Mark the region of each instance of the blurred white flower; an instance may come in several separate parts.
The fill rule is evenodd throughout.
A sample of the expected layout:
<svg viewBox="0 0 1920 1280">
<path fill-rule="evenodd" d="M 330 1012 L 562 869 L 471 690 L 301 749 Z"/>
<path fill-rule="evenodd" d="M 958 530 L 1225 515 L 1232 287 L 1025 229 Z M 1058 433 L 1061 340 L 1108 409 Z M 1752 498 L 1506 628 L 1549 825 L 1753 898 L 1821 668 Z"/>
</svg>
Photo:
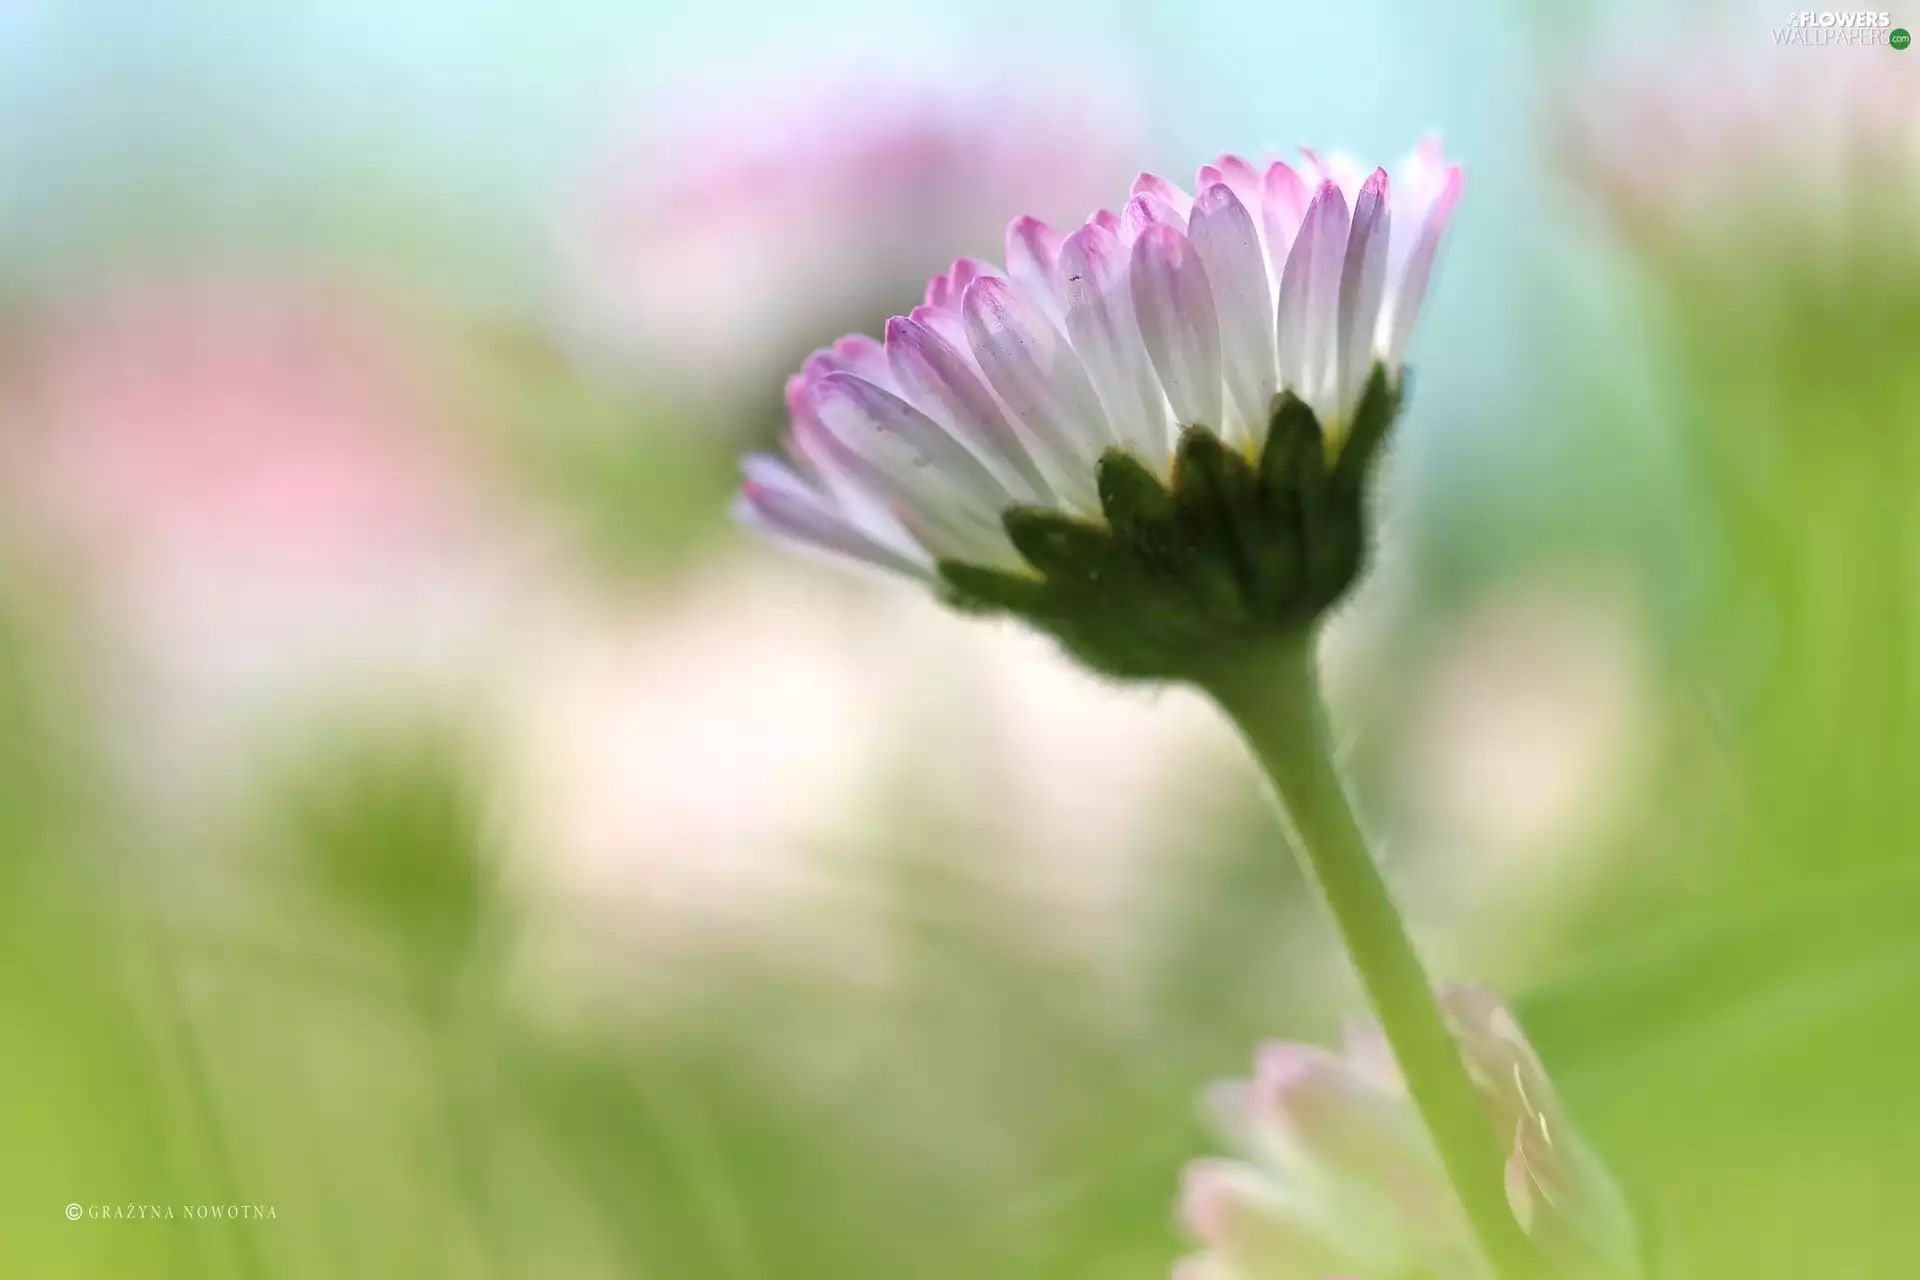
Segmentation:
<svg viewBox="0 0 1920 1280">
<path fill-rule="evenodd" d="M 551 608 L 511 665 L 503 695 L 501 817 L 516 871 L 537 896 L 577 908 L 597 903 L 631 924 L 637 935 L 669 949 L 760 928 L 821 883 L 821 866 L 807 857 L 858 821 L 882 762 L 892 681 L 885 655 L 866 650 L 871 610 L 838 607 L 803 581 L 777 577 L 737 564 L 716 564 L 699 581 L 668 587 L 626 604 L 585 594 Z"/>
<path fill-rule="evenodd" d="M 926 741 L 939 732 L 938 749 L 927 754 L 939 796 L 950 812 L 965 814 L 977 846 L 965 854 L 976 872 L 1048 925 L 1053 945 L 1096 961 L 1097 969 L 1121 985 L 1138 967 L 1143 923 L 1159 910 L 1155 889 L 1170 862 L 1190 869 L 1218 818 L 1238 802 L 1237 769 L 1252 775 L 1231 729 L 1196 692 L 1183 688 L 1118 688 L 1085 672 L 1044 638 L 1018 627 L 982 626 L 948 612 L 916 608 L 911 597 L 895 596 L 911 634 L 902 638 L 923 687 L 933 691 L 920 711 Z"/>
<path fill-rule="evenodd" d="M 1753 47 L 1750 30 L 1708 28 L 1672 43 L 1670 56 L 1650 56 L 1640 49 L 1592 59 L 1561 108 L 1562 158 L 1630 241 L 1678 269 L 1764 276 L 1751 257 L 1755 237 L 1785 237 L 1795 257 L 1811 266 L 1847 260 L 1865 231 L 1904 234 L 1920 209 L 1920 83 L 1906 57 L 1872 45 Z"/>
<path fill-rule="evenodd" d="M 1047 946 L 1089 960 L 1123 987 L 1150 883 L 1148 861 L 1172 838 L 1163 815 L 1187 809 L 1181 789 L 1236 754 L 1229 731 L 1191 694 L 1116 696 L 1029 633 L 979 626 L 867 583 L 754 558 L 717 562 L 701 578 L 617 604 L 582 594 L 554 608 L 510 667 L 503 689 L 501 824 L 515 875 L 560 925 L 544 964 L 591 966 L 607 938 L 669 960 L 758 949 L 861 981 L 887 981 L 887 906 L 875 896 L 892 860 L 933 857 L 990 894 L 1009 920 L 1048 920 Z"/>
<path fill-rule="evenodd" d="M 1548 873 L 1564 874 L 1626 785 L 1653 728 L 1650 661 L 1640 611 L 1626 585 L 1603 574 L 1565 571 L 1500 586 L 1450 625 L 1413 695 L 1412 719 L 1396 752 L 1398 787 L 1413 829 L 1444 851 L 1445 883 L 1431 886 L 1436 893 L 1525 898 Z"/>
</svg>

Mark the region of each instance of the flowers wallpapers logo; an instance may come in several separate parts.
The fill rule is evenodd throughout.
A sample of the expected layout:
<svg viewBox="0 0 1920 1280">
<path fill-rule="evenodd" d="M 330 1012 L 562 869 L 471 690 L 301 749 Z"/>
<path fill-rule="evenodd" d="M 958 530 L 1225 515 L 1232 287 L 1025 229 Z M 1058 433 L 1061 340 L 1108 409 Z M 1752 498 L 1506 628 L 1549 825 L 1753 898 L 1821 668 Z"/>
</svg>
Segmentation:
<svg viewBox="0 0 1920 1280">
<path fill-rule="evenodd" d="M 1791 12 L 1783 25 L 1773 30 L 1776 45 L 1823 45 L 1850 44 L 1889 45 L 1896 49 L 1905 47 L 1904 29 L 1895 29 L 1889 11 L 1802 11 Z"/>
</svg>

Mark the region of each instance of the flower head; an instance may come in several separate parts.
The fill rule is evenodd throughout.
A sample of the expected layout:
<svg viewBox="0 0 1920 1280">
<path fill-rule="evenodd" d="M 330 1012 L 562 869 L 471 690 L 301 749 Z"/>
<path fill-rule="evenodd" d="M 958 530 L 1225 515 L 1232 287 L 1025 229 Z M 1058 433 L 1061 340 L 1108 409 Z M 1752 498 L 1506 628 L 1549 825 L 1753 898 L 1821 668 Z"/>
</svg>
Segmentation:
<svg viewBox="0 0 1920 1280">
<path fill-rule="evenodd" d="M 1208 1110 L 1239 1158 L 1199 1160 L 1188 1168 L 1181 1200 L 1182 1219 L 1206 1251 L 1182 1263 L 1176 1280 L 1306 1280 L 1346 1273 L 1381 1278 L 1418 1274 L 1448 1280 L 1483 1275 L 1472 1237 L 1380 1028 L 1368 1022 L 1350 1025 L 1342 1052 L 1277 1041 L 1260 1048 L 1251 1080 L 1213 1086 Z M 1634 1233 L 1624 1202 L 1597 1158 L 1571 1127 L 1535 1053 L 1506 1008 L 1483 988 L 1456 985 L 1440 988 L 1441 1006 L 1492 1124 L 1509 1150 L 1506 1187 L 1513 1212 L 1560 1274 L 1612 1277 L 1634 1275 Z"/>
<path fill-rule="evenodd" d="M 1330 156 L 1260 169 L 1233 155 L 1199 169 L 1194 196 L 1156 175 L 1141 175 L 1119 213 L 1103 209 L 1067 235 L 1029 217 L 1009 226 L 1006 271 L 963 258 L 929 284 L 924 305 L 887 323 L 882 341 L 855 334 L 815 354 L 788 384 L 789 457 L 749 459 L 739 509 L 746 521 L 794 542 L 939 583 L 957 604 L 1016 612 L 1052 632 L 1094 667 L 1119 675 L 1186 676 L 1215 648 L 1316 618 L 1354 579 L 1363 556 L 1358 505 L 1367 464 L 1399 405 L 1404 349 L 1462 180 L 1432 140 L 1419 147 L 1395 179 Z"/>
</svg>

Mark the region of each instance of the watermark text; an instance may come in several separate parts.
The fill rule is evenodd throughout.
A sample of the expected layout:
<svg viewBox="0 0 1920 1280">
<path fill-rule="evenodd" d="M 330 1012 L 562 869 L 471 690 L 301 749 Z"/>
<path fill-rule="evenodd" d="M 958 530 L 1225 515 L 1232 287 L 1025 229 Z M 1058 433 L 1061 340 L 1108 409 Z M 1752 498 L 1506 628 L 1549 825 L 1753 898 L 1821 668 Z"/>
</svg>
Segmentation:
<svg viewBox="0 0 1920 1280">
<path fill-rule="evenodd" d="M 224 1204 L 158 1204 L 129 1202 L 104 1204 L 83 1204 L 73 1201 L 65 1206 L 65 1217 L 70 1221 L 263 1221 L 278 1220 L 277 1209 L 273 1204 L 232 1203 Z"/>
</svg>

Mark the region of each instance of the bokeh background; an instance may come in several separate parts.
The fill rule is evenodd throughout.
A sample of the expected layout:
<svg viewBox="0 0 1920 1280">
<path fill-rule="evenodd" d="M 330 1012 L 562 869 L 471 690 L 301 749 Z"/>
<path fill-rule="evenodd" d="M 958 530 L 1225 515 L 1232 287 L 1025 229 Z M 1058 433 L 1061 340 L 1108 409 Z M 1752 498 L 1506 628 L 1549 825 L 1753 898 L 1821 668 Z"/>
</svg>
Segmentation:
<svg viewBox="0 0 1920 1280">
<path fill-rule="evenodd" d="M 1077 219 L 1149 168 L 1183 181 L 1217 153 L 1333 143 L 1385 161 L 1437 126 L 1468 167 L 1468 190 L 1411 357 L 1418 388 L 1383 477 L 1377 570 L 1325 641 L 1335 714 L 1358 800 L 1433 967 L 1507 989 L 1587 1134 L 1630 1192 L 1656 1276 L 1912 1276 L 1919 1258 L 1920 1114 L 1910 1087 L 1920 1036 L 1920 649 L 1920 443 L 1920 52 L 1783 44 L 1773 6 L 1107 2 L 674 6 L 578 0 L 536 6 L 288 0 L 273 5 L 0 3 L 0 1275 L 30 1277 L 647 1277 L 651 1280 L 1082 1280 L 1162 1276 L 1182 1247 L 1171 1206 L 1181 1164 L 1209 1147 L 1192 1102 L 1266 1036 L 1323 1037 L 1359 997 L 1234 740 L 1196 697 L 1102 685 L 1019 631 L 952 617 L 907 588 L 828 570 L 755 544 L 726 520 L 736 456 L 777 436 L 784 376 L 812 347 L 905 309 L 954 255 L 993 256 L 1014 213 Z M 241 1222 L 180 1217 L 203 1203 L 247 1210 Z"/>
</svg>

